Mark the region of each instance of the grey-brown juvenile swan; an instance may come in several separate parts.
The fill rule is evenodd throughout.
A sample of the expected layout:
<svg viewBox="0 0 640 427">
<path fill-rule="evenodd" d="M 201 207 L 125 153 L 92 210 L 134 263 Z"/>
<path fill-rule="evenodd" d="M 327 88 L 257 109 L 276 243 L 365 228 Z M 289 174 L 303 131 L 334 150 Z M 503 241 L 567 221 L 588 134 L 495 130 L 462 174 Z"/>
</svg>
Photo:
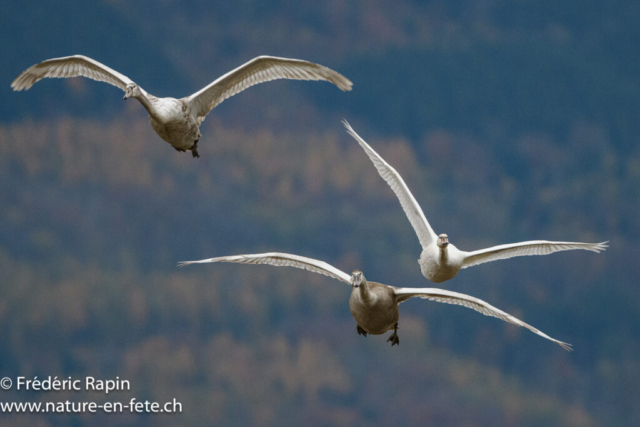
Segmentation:
<svg viewBox="0 0 640 427">
<path fill-rule="evenodd" d="M 357 324 L 357 332 L 366 337 L 367 333 L 377 335 L 393 330 L 393 334 L 388 339 L 392 346 L 399 344 L 398 332 L 399 304 L 413 297 L 417 297 L 450 304 L 465 306 L 488 316 L 492 316 L 513 324 L 524 327 L 541 336 L 556 343 L 566 350 L 571 352 L 571 345 L 554 339 L 537 329 L 475 297 L 455 292 L 433 288 L 400 288 L 386 285 L 366 280 L 362 272 L 358 270 L 354 271 L 351 276 L 325 262 L 301 256 L 283 253 L 273 252 L 269 253 L 218 257 L 196 261 L 187 261 L 178 263 L 180 267 L 197 263 L 226 262 L 250 264 L 266 264 L 276 266 L 288 266 L 307 270 L 337 279 L 352 286 L 352 290 L 350 298 L 350 311 Z"/>
<path fill-rule="evenodd" d="M 432 282 L 439 283 L 455 277 L 461 269 L 488 262 L 520 256 L 535 255 L 545 255 L 560 251 L 579 249 L 597 252 L 606 250 L 608 242 L 596 243 L 560 242 L 538 240 L 507 244 L 492 247 L 469 252 L 459 250 L 454 245 L 449 243 L 447 234 L 436 235 L 427 220 L 422 210 L 398 172 L 392 167 L 359 136 L 346 121 L 343 121 L 348 133 L 355 138 L 373 163 L 381 177 L 387 182 L 398 198 L 403 209 L 415 231 L 423 249 L 418 261 L 423 275 Z"/>
<path fill-rule="evenodd" d="M 35 83 L 43 78 L 65 78 L 81 76 L 111 84 L 125 91 L 124 100 L 132 97 L 137 98 L 147 111 L 152 128 L 162 139 L 170 144 L 179 152 L 191 151 L 194 158 L 199 157 L 197 145 L 201 135 L 199 127 L 209 112 L 224 100 L 256 84 L 277 79 L 312 80 L 323 80 L 331 82 L 344 91 L 351 90 L 352 82 L 340 74 L 326 67 L 307 61 L 267 56 L 260 56 L 229 72 L 194 94 L 181 99 L 156 97 L 148 93 L 127 77 L 97 61 L 82 55 L 75 55 L 46 60 L 27 69 L 12 82 L 11 87 L 16 91 L 27 90 Z"/>
</svg>

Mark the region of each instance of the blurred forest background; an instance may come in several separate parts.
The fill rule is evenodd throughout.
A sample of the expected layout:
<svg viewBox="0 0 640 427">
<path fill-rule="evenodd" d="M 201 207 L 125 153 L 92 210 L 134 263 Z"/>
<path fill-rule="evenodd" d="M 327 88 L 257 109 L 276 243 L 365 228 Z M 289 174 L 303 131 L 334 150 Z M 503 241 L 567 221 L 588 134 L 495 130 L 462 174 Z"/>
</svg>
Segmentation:
<svg viewBox="0 0 640 427">
<path fill-rule="evenodd" d="M 0 17 L 0 295 L 0 376 L 120 377 L 131 381 L 132 391 L 108 394 L 0 392 L 2 401 L 177 399 L 184 407 L 181 415 L 1 415 L 0 426 L 68 426 L 281 425 L 596 426 L 640 425 L 640 300 L 638 248 L 640 241 L 640 3 L 630 0 L 311 1 L 212 1 L 136 0 L 68 1 L 8 0 Z M 417 300 L 401 305 L 401 346 L 392 348 L 379 336 L 359 337 L 348 309 L 349 288 L 326 277 L 296 270 L 260 266 L 208 265 L 177 269 L 177 261 L 274 250 L 318 258 L 347 271 L 361 268 L 369 279 L 397 286 L 431 286 L 418 270 L 419 243 L 397 200 L 358 145 L 343 131 L 343 117 L 401 173 L 436 231 L 446 232 L 457 247 L 468 250 L 529 239 L 611 242 L 609 250 L 599 255 L 581 251 L 509 260 L 475 267 L 439 287 L 474 295 L 575 346 L 571 354 L 529 332 L 464 308 Z M 86 79 L 44 80 L 25 93 L 12 93 L 9 83 L 26 68 L 47 58 L 86 54 L 127 75 L 155 96 L 185 97 L 256 55 L 266 54 L 311 60 L 335 69 L 354 81 L 353 92 L 343 93 L 327 83 L 279 81 L 258 85 L 224 102 L 203 122 L 200 159 L 177 153 L 151 131 L 144 108 L 135 101 L 124 102 L 117 88 Z"/>
</svg>

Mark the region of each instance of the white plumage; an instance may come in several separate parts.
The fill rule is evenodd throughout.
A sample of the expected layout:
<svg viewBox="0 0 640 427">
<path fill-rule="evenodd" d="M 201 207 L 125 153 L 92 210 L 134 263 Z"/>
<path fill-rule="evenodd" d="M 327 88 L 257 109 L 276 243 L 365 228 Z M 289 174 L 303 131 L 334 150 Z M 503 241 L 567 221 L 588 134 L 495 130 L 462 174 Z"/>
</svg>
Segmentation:
<svg viewBox="0 0 640 427">
<path fill-rule="evenodd" d="M 450 304 L 459 305 L 472 309 L 485 315 L 495 317 L 504 321 L 526 328 L 539 335 L 558 344 L 567 351 L 571 351 L 571 345 L 550 337 L 536 328 L 493 306 L 477 298 L 468 295 L 436 288 L 400 288 L 367 281 L 361 271 L 354 271 L 351 276 L 325 262 L 301 256 L 283 253 L 272 252 L 270 253 L 226 256 L 195 261 L 187 261 L 178 263 L 179 267 L 199 263 L 224 262 L 251 264 L 263 264 L 277 266 L 286 266 L 300 268 L 340 280 L 352 286 L 352 291 L 350 299 L 350 308 L 352 315 L 356 321 L 358 333 L 365 335 L 368 333 L 381 334 L 391 330 L 395 331 L 389 338 L 393 345 L 399 343 L 397 333 L 399 314 L 397 305 L 413 297 L 417 297 Z"/>
<path fill-rule="evenodd" d="M 126 92 L 125 99 L 133 97 L 139 100 L 148 112 L 151 126 L 161 138 L 172 145 L 178 151 L 192 151 L 193 157 L 198 157 L 197 144 L 201 136 L 199 127 L 206 116 L 212 109 L 226 99 L 256 84 L 277 79 L 308 80 L 324 80 L 334 84 L 344 91 L 351 90 L 352 82 L 340 74 L 324 66 L 302 60 L 265 56 L 258 57 L 224 75 L 194 94 L 181 99 L 169 98 L 158 98 L 148 93 L 127 77 L 99 62 L 81 55 L 46 60 L 27 69 L 12 82 L 11 86 L 15 91 L 26 90 L 43 78 L 67 78 L 81 76 L 111 84 Z"/>
<path fill-rule="evenodd" d="M 351 277 L 347 274 L 325 262 L 301 256 L 283 253 L 273 252 L 269 253 L 245 255 L 227 256 L 200 260 L 198 261 L 187 261 L 178 263 L 180 267 L 192 264 L 203 263 L 228 262 L 246 264 L 266 264 L 276 266 L 288 266 L 303 269 L 328 276 L 351 285 Z"/>
<path fill-rule="evenodd" d="M 599 253 L 608 247 L 607 242 L 597 243 L 559 242 L 539 240 L 501 245 L 470 252 L 462 251 L 450 243 L 446 234 L 436 235 L 427 220 L 421 208 L 398 172 L 391 166 L 360 137 L 346 121 L 344 123 L 349 134 L 357 141 L 367 154 L 381 176 L 389 185 L 398 198 L 403 209 L 415 231 L 423 249 L 418 263 L 424 276 L 431 281 L 438 283 L 448 280 L 456 276 L 461 269 L 488 262 L 520 256 L 545 255 L 560 251 L 580 249 Z"/>
</svg>

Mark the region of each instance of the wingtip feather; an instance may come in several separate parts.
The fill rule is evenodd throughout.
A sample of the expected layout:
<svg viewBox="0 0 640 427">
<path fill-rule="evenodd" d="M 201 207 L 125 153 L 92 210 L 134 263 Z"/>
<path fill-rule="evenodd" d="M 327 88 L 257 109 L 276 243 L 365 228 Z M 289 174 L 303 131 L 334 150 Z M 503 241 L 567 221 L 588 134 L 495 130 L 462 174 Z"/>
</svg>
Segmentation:
<svg viewBox="0 0 640 427">
<path fill-rule="evenodd" d="M 15 91 L 17 91 L 28 90 L 31 85 L 27 85 L 24 81 L 24 73 L 23 73 L 13 80 L 11 84 L 11 88 Z"/>
<path fill-rule="evenodd" d="M 353 85 L 352 81 L 345 77 L 341 75 L 339 76 L 343 77 L 339 83 L 341 84 L 336 83 L 339 88 L 343 91 L 347 92 L 352 90 L 353 89 Z"/>
<path fill-rule="evenodd" d="M 571 352 L 573 351 L 572 344 L 567 343 L 559 341 L 556 341 L 563 349 L 569 352 Z"/>
<path fill-rule="evenodd" d="M 347 130 L 348 134 L 350 134 L 359 144 L 361 140 L 364 142 L 360 136 L 359 138 L 359 136 L 345 118 L 344 120 L 343 118 L 342 122 L 344 126 Z"/>
</svg>

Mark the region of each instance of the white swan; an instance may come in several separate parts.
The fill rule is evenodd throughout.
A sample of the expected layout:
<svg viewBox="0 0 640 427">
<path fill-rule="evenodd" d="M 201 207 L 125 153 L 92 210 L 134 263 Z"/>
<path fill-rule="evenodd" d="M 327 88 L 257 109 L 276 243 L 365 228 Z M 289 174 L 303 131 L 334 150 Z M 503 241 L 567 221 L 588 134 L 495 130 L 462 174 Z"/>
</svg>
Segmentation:
<svg viewBox="0 0 640 427">
<path fill-rule="evenodd" d="M 552 338 L 539 330 L 475 297 L 455 292 L 433 288 L 400 288 L 386 285 L 366 280 L 362 272 L 358 270 L 354 271 L 351 276 L 325 262 L 301 256 L 283 253 L 273 252 L 268 253 L 218 257 L 196 261 L 187 261 L 178 263 L 180 267 L 197 263 L 224 262 L 251 264 L 265 264 L 277 266 L 289 266 L 307 270 L 328 276 L 353 286 L 350 298 L 350 311 L 357 324 L 357 332 L 366 337 L 367 333 L 378 335 L 393 330 L 393 334 L 387 339 L 394 345 L 399 344 L 399 339 L 397 334 L 399 315 L 398 305 L 403 302 L 413 297 L 417 297 L 450 304 L 465 306 L 486 315 L 498 318 L 510 323 L 526 328 L 539 335 L 558 344 L 567 351 L 571 351 L 571 345 Z"/>
<path fill-rule="evenodd" d="M 211 110 L 226 99 L 256 84 L 277 79 L 312 80 L 323 80 L 331 82 L 344 91 L 351 90 L 352 82 L 340 74 L 326 67 L 307 61 L 267 56 L 260 56 L 229 72 L 194 94 L 181 99 L 169 98 L 158 98 L 148 93 L 127 77 L 97 61 L 81 55 L 46 60 L 29 68 L 19 75 L 11 84 L 14 91 L 27 90 L 35 83 L 43 78 L 65 78 L 82 76 L 114 85 L 126 92 L 124 99 L 132 97 L 138 99 L 148 112 L 151 125 L 155 132 L 178 151 L 191 150 L 193 157 L 198 157 L 197 144 L 201 136 L 199 126 Z"/>
<path fill-rule="evenodd" d="M 389 185 L 398 198 L 406 214 L 418 237 L 423 249 L 418 261 L 423 275 L 432 282 L 440 283 L 456 276 L 461 269 L 492 261 L 520 256 L 535 255 L 545 255 L 560 251 L 579 249 L 597 252 L 604 251 L 608 247 L 607 242 L 598 243 L 556 242 L 539 240 L 500 245 L 470 252 L 462 251 L 449 242 L 447 234 L 436 235 L 427 220 L 422 210 L 398 172 L 392 167 L 361 138 L 345 120 L 343 122 L 349 134 L 354 137 L 370 158 L 380 175 Z"/>
</svg>

